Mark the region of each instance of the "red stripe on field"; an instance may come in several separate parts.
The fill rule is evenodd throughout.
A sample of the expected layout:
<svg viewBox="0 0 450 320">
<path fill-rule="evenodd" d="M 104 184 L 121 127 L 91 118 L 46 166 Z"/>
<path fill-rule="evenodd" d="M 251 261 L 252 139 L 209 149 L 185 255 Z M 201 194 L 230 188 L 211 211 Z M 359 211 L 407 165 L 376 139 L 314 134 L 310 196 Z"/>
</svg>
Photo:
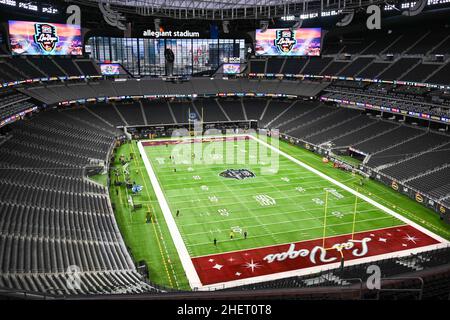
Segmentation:
<svg viewBox="0 0 450 320">
<path fill-rule="evenodd" d="M 193 263 L 203 285 L 225 282 L 313 267 L 340 262 L 341 254 L 337 248 L 341 247 L 345 261 L 355 260 L 383 254 L 392 253 L 440 243 L 440 242 L 411 226 L 410 225 L 381 229 L 371 231 L 356 233 L 352 241 L 351 235 L 345 235 L 326 238 L 325 248 L 333 248 L 328 250 L 322 250 L 322 239 L 311 240 L 281 245 L 224 253 L 192 258 Z M 246 241 L 240 239 L 232 241 Z"/>
</svg>

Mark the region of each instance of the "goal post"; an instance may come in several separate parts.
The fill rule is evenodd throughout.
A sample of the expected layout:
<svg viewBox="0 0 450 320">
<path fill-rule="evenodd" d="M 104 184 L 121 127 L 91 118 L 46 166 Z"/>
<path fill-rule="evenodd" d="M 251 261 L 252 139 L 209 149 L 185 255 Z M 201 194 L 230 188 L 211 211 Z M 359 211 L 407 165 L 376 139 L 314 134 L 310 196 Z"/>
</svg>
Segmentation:
<svg viewBox="0 0 450 320">
<path fill-rule="evenodd" d="M 355 195 L 354 211 L 353 214 L 352 229 L 352 234 L 351 232 L 352 237 L 352 240 L 354 240 L 355 227 L 356 223 L 356 217 L 358 201 L 358 197 Z M 358 192 L 359 192 L 358 188 L 357 191 Z"/>
<path fill-rule="evenodd" d="M 328 247 L 327 249 L 326 244 L 326 231 L 327 227 L 328 207 L 328 200 L 329 194 L 328 196 L 329 191 L 325 189 L 325 198 L 324 209 L 323 226 L 322 243 L 322 247 L 326 250 L 330 250 L 334 248 Z M 359 196 L 355 195 L 355 199 L 353 209 L 352 221 L 351 240 L 354 240 L 355 231 L 356 227 L 357 212 L 358 204 L 358 197 Z M 356 192 L 359 192 L 358 188 Z"/>
<path fill-rule="evenodd" d="M 322 247 L 325 248 L 326 233 L 327 219 L 328 195 L 328 190 L 325 190 L 325 204 L 324 215 L 323 228 L 323 232 Z"/>
</svg>

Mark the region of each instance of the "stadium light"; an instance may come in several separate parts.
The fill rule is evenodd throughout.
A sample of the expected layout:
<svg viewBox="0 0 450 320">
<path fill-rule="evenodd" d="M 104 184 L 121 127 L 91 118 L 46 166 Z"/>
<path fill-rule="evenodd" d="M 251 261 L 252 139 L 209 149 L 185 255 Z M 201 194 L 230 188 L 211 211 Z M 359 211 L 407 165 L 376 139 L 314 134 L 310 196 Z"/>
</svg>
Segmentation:
<svg viewBox="0 0 450 320">
<path fill-rule="evenodd" d="M 230 21 L 226 20 L 225 19 L 222 23 L 223 32 L 226 34 L 230 33 L 229 32 L 229 29 Z"/>
<path fill-rule="evenodd" d="M 155 31 L 160 31 L 161 20 L 162 19 L 156 18 L 155 17 L 154 22 Z"/>
</svg>

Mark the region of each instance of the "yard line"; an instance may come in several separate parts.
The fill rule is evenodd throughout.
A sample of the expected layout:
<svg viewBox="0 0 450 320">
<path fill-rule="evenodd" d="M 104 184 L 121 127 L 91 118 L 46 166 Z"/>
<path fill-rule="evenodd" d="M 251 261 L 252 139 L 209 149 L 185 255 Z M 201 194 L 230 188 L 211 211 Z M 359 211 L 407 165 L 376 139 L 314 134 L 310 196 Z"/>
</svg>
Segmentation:
<svg viewBox="0 0 450 320">
<path fill-rule="evenodd" d="M 173 172 L 173 168 L 177 168 L 177 173 L 182 174 L 188 174 L 194 172 L 198 174 L 205 173 L 209 173 L 214 165 L 210 165 L 208 169 L 203 170 L 198 167 L 203 166 L 202 164 L 182 165 L 187 167 L 185 167 L 174 165 L 169 164 L 167 165 L 162 165 L 156 166 L 159 172 L 166 173 Z M 266 166 L 259 164 L 253 164 L 231 165 L 221 164 L 216 166 L 218 170 L 239 169 L 243 168 L 256 171 L 255 174 L 257 174 L 260 169 Z M 279 170 L 271 175 L 275 176 L 285 174 L 289 175 L 289 174 L 302 172 L 305 176 L 302 177 L 311 178 L 315 176 L 306 170 L 302 171 L 292 169 L 287 167 L 280 166 Z M 188 168 L 192 168 L 194 171 L 188 171 Z M 170 166 L 170 169 L 167 168 Z"/>
<path fill-rule="evenodd" d="M 287 220 L 270 223 L 266 223 L 254 225 L 246 226 L 246 228 L 250 228 L 259 227 L 263 225 L 266 226 L 282 224 L 298 222 L 313 220 L 315 220 L 322 224 L 322 228 L 323 227 L 323 223 L 324 222 L 319 219 L 323 217 L 313 216 L 308 217 L 310 218 L 295 219 L 291 220 Z M 205 234 L 210 232 L 208 230 L 207 232 L 201 231 L 203 232 L 188 233 L 184 234 L 187 236 Z M 353 212 L 349 212 L 351 213 L 343 213 L 343 216 L 353 216 Z M 225 231 L 229 231 L 229 229 L 219 229 L 216 231 L 220 232 Z M 365 219 L 363 220 L 356 220 L 359 221 L 371 221 L 372 219 Z M 330 215 L 330 219 L 334 218 L 336 217 Z M 280 216 L 284 215 L 284 213 L 282 214 L 278 213 L 277 215 L 281 215 Z M 372 209 L 368 211 L 373 211 L 377 209 Z M 374 217 L 373 221 L 379 218 L 375 218 Z M 331 223 L 329 227 L 333 226 Z M 390 218 L 392 217 L 388 216 L 386 217 Z M 187 225 L 183 225 L 184 228 Z M 336 225 L 340 225 L 342 224 L 338 224 Z"/>
<path fill-rule="evenodd" d="M 321 186 L 315 187 L 311 187 L 308 185 L 317 185 L 321 183 L 319 182 L 315 182 L 309 181 L 311 182 L 303 182 L 301 183 L 297 182 L 293 183 L 289 182 L 279 183 L 281 184 L 275 184 L 276 186 L 281 187 L 285 186 L 287 187 L 291 187 L 295 190 L 295 187 L 305 187 L 311 189 L 315 189 L 317 188 L 329 186 L 329 184 L 324 184 Z M 218 187 L 215 184 L 219 181 L 215 180 L 206 181 L 204 180 L 198 180 L 195 182 L 191 182 L 203 185 L 208 185 L 212 188 Z M 246 187 L 248 185 L 251 187 L 247 188 L 242 188 L 244 184 L 239 187 L 240 190 L 248 190 L 268 188 L 265 186 L 254 186 L 254 184 L 259 184 L 257 183 L 252 183 L 245 184 Z M 179 186 L 179 182 L 178 184 L 173 183 L 175 184 L 165 184 L 166 187 L 177 186 Z M 200 187 L 201 186 L 196 185 L 195 187 L 189 187 L 184 189 L 196 189 Z M 227 191 L 216 191 L 219 192 L 225 193 Z M 344 190 L 341 191 L 344 192 Z M 210 184 L 212 183 L 213 185 Z"/>
<path fill-rule="evenodd" d="M 197 175 L 202 177 L 201 181 L 207 183 L 216 181 L 219 176 L 219 172 L 214 178 L 209 178 L 207 179 L 203 178 L 202 174 L 194 171 L 187 173 L 179 173 L 178 168 L 176 173 L 178 177 L 172 179 L 169 175 L 174 174 L 173 170 L 167 171 L 158 171 L 159 174 L 165 175 L 166 186 L 179 186 L 179 179 L 191 180 L 193 176 Z M 306 180 L 306 178 L 297 176 L 293 178 L 291 175 L 290 181 L 295 180 L 297 184 Z M 188 184 L 199 183 L 200 180 L 197 180 L 188 182 Z M 291 174 L 282 174 L 272 177 L 281 177 L 285 175 L 288 176 Z M 309 179 L 313 179 L 313 177 L 309 177 Z M 259 176 L 258 175 L 255 177 L 260 177 L 263 175 Z M 219 169 L 219 171 L 221 170 L 223 169 Z M 210 172 L 207 173 L 210 174 Z"/>
<path fill-rule="evenodd" d="M 193 206 L 188 209 L 191 210 L 198 210 L 200 214 L 204 212 L 201 211 L 208 211 L 204 208 L 212 210 L 224 208 L 222 207 L 227 206 L 237 206 L 240 204 L 209 204 L 211 205 Z M 252 209 L 252 211 L 264 211 L 271 210 L 274 208 L 272 207 L 264 207 L 260 206 L 262 207 L 257 207 Z M 292 212 L 300 212 L 308 210 L 317 210 L 321 209 L 323 213 L 323 208 L 307 208 L 303 207 L 302 206 L 303 210 L 297 210 Z M 182 216 L 187 217 L 196 217 L 197 215 L 195 214 L 191 215 L 186 213 Z M 337 207 L 339 208 L 347 206 L 348 205 L 344 205 Z M 289 211 L 283 211 L 283 213 L 287 212 L 291 212 Z M 242 213 L 242 210 L 237 211 Z"/>
<path fill-rule="evenodd" d="M 283 211 L 281 214 L 280 212 L 264 215 L 259 215 L 260 218 L 264 218 L 272 216 L 280 216 L 287 215 L 293 213 L 298 213 L 300 214 L 306 211 L 308 211 L 308 209 L 301 209 L 303 210 L 295 211 Z M 212 224 L 216 224 L 221 221 L 215 220 L 211 220 L 213 221 L 205 221 L 198 223 L 190 224 L 186 224 L 180 225 L 183 227 L 188 227 L 198 225 Z M 246 216 L 242 217 L 229 219 L 226 220 L 228 221 L 237 221 L 249 219 L 253 219 L 253 217 L 251 216 Z M 372 209 L 358 211 L 358 215 L 360 213 L 381 212 L 374 208 Z M 305 220 L 314 219 L 312 218 L 306 218 Z M 323 210 L 323 209 L 318 208 L 321 210 L 321 214 Z M 352 211 L 351 213 L 348 213 L 353 215 Z M 342 213 L 346 216 L 347 214 Z"/>
<path fill-rule="evenodd" d="M 306 195 L 301 194 L 293 196 L 281 197 L 275 198 L 275 200 L 286 200 L 302 198 L 307 198 L 311 197 L 310 200 L 314 199 L 316 197 L 323 196 L 323 192 L 319 194 L 304 194 Z M 222 203 L 217 202 L 215 203 L 210 202 L 212 203 L 196 206 L 194 207 L 197 208 L 208 208 L 212 206 L 219 206 L 226 203 L 222 202 Z M 192 203 L 192 199 L 190 200 L 186 200 L 180 201 L 182 200 L 171 201 L 172 205 L 173 204 Z M 253 200 L 241 200 L 238 202 L 247 204 L 248 203 L 255 203 L 255 202 L 254 198 Z M 235 197 L 218 197 L 219 201 L 221 200 L 219 199 L 231 199 Z M 265 193 L 268 194 L 275 192 L 282 192 L 280 191 L 273 190 L 270 192 Z M 208 199 L 203 199 L 203 203 L 204 202 L 208 201 Z M 169 199 L 172 199 L 172 196 L 168 196 Z M 341 199 L 342 202 L 345 202 L 344 199 Z M 209 195 L 214 195 L 214 192 Z M 254 194 L 252 195 L 257 195 L 258 193 Z M 340 200 L 336 200 L 334 201 L 338 201 Z"/>
<path fill-rule="evenodd" d="M 272 234 L 281 234 L 297 232 L 302 231 L 307 231 L 324 228 L 323 227 L 323 223 L 322 226 L 315 227 L 311 228 L 298 229 L 290 230 L 285 230 L 278 232 Z M 355 223 L 363 223 L 363 222 L 379 220 L 386 219 L 392 219 L 392 217 L 390 217 L 386 215 L 386 216 L 378 218 L 361 220 L 360 220 Z M 200 243 L 196 244 L 188 245 L 190 247 L 200 246 L 202 245 L 211 244 L 208 242 L 204 243 Z M 334 226 L 350 224 L 354 223 L 351 221 L 339 224 L 335 224 Z M 265 237 L 268 235 L 266 234 L 262 234 L 264 235 L 253 236 L 250 238 L 256 238 Z M 220 242 L 228 242 L 233 240 L 223 240 Z M 298 242 L 299 240 L 298 240 L 296 241 L 292 241 L 288 243 L 291 243 Z M 394 226 L 400 226 L 405 224 L 399 224 Z M 311 239 L 306 239 L 308 240 L 301 240 L 299 241 L 308 241 Z M 278 246 L 278 243 L 273 244 Z M 322 240 L 322 237 L 318 238 Z M 336 235 L 335 233 L 333 236 Z"/>
</svg>

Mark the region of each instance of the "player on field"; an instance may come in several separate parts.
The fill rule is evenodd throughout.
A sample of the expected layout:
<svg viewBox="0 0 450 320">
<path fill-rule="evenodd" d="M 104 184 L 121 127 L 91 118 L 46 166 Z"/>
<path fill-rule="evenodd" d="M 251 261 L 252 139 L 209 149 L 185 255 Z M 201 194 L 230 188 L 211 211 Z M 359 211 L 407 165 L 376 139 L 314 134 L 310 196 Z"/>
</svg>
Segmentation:
<svg viewBox="0 0 450 320">
<path fill-rule="evenodd" d="M 244 234 L 244 239 L 247 239 L 247 231 L 244 231 L 243 236 Z"/>
<path fill-rule="evenodd" d="M 234 233 L 232 230 L 230 233 L 230 239 L 232 240 L 234 237 Z"/>
<path fill-rule="evenodd" d="M 178 209 L 176 212 L 176 217 L 180 217 L 179 216 L 180 213 Z"/>
<path fill-rule="evenodd" d="M 216 245 L 217 247 L 217 240 L 215 237 L 213 241 L 215 247 Z"/>
</svg>

